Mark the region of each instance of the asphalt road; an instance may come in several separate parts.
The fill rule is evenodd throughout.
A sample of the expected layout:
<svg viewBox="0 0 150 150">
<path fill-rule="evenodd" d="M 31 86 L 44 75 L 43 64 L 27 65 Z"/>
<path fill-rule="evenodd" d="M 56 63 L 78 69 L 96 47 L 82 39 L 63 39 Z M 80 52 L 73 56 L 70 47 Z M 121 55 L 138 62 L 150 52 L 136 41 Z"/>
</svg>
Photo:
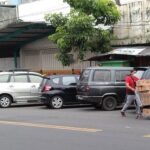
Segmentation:
<svg viewBox="0 0 150 150">
<path fill-rule="evenodd" d="M 96 110 L 92 107 L 69 107 L 59 110 L 53 110 L 48 109 L 44 106 L 15 106 L 10 108 L 4 109 L 0 109 L 0 150 L 150 150 L 150 118 L 138 119 L 140 120 L 135 119 L 135 114 L 134 109 L 129 110 L 125 119 L 120 116 L 120 110 L 112 111 L 109 112 L 105 111 L 100 111 Z"/>
</svg>

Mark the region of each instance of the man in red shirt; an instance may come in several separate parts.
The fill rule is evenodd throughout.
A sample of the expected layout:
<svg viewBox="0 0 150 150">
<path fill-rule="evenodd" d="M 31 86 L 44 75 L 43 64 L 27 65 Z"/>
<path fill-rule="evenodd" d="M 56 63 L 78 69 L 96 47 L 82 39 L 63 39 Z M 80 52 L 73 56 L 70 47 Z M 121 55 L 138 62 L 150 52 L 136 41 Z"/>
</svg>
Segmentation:
<svg viewBox="0 0 150 150">
<path fill-rule="evenodd" d="M 134 76 L 135 71 L 133 69 L 130 74 L 130 75 L 127 76 L 125 80 L 126 88 L 126 98 L 127 98 L 126 102 L 121 111 L 121 115 L 124 117 L 126 116 L 125 113 L 125 112 L 127 109 L 131 104 L 132 103 L 136 100 L 137 106 L 136 105 L 137 109 L 137 119 L 141 114 L 141 110 L 142 104 L 140 100 L 140 98 L 137 92 L 136 87 L 136 81 L 140 80 L 138 78 Z"/>
</svg>

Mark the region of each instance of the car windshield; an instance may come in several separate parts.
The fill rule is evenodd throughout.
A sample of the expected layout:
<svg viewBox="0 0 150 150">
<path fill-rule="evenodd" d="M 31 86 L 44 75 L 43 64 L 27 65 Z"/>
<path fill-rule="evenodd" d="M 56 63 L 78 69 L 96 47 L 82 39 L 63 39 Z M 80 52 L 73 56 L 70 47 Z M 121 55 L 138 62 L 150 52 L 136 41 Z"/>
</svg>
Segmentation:
<svg viewBox="0 0 150 150">
<path fill-rule="evenodd" d="M 80 81 L 83 82 L 87 82 L 89 78 L 90 72 L 90 70 L 84 70 L 81 75 L 80 77 Z"/>
</svg>

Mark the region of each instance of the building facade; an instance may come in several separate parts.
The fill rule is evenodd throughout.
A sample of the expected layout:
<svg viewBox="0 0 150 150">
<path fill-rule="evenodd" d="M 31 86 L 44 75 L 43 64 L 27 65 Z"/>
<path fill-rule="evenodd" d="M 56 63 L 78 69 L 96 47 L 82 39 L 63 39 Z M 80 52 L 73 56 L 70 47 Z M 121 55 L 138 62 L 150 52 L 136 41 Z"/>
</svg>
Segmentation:
<svg viewBox="0 0 150 150">
<path fill-rule="evenodd" d="M 62 66 L 61 62 L 58 61 L 56 57 L 56 53 L 58 52 L 58 49 L 56 45 L 50 41 L 49 41 L 47 37 L 45 37 L 43 38 L 28 44 L 21 48 L 20 53 L 20 67 L 22 68 L 29 69 L 40 72 L 44 74 L 59 74 L 74 73 L 79 74 L 81 71 L 83 69 L 90 66 L 95 66 L 95 62 L 90 63 L 89 61 L 81 61 L 78 59 L 77 58 L 77 53 L 73 52 L 71 53 L 73 60 L 72 64 L 70 66 L 66 67 Z M 92 56 L 94 56 L 95 55 L 90 52 L 86 54 L 86 58 L 88 58 Z"/>
<path fill-rule="evenodd" d="M 0 4 L 5 5 L 16 5 L 28 3 L 36 1 L 39 1 L 37 0 L 0 0 Z"/>
<path fill-rule="evenodd" d="M 150 0 L 117 0 L 121 14 L 121 18 L 119 22 L 113 27 L 114 36 L 114 40 L 112 42 L 113 45 L 121 45 L 119 46 L 128 45 L 147 44 L 149 44 L 150 42 Z"/>
</svg>

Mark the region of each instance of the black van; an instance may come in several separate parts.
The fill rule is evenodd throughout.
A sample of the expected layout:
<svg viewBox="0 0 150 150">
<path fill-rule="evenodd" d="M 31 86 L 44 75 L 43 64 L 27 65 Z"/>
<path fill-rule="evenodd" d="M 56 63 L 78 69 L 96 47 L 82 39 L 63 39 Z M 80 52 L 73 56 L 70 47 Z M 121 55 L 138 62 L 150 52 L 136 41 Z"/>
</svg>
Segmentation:
<svg viewBox="0 0 150 150">
<path fill-rule="evenodd" d="M 78 82 L 77 89 L 77 99 L 83 102 L 88 102 L 92 104 L 97 108 L 101 108 L 101 107 L 105 110 L 109 110 L 107 111 L 113 110 L 115 109 L 117 105 L 122 104 L 125 100 L 125 76 L 127 76 L 133 68 L 131 67 L 91 67 L 84 70 L 83 71 L 80 77 L 79 84 Z"/>
</svg>

